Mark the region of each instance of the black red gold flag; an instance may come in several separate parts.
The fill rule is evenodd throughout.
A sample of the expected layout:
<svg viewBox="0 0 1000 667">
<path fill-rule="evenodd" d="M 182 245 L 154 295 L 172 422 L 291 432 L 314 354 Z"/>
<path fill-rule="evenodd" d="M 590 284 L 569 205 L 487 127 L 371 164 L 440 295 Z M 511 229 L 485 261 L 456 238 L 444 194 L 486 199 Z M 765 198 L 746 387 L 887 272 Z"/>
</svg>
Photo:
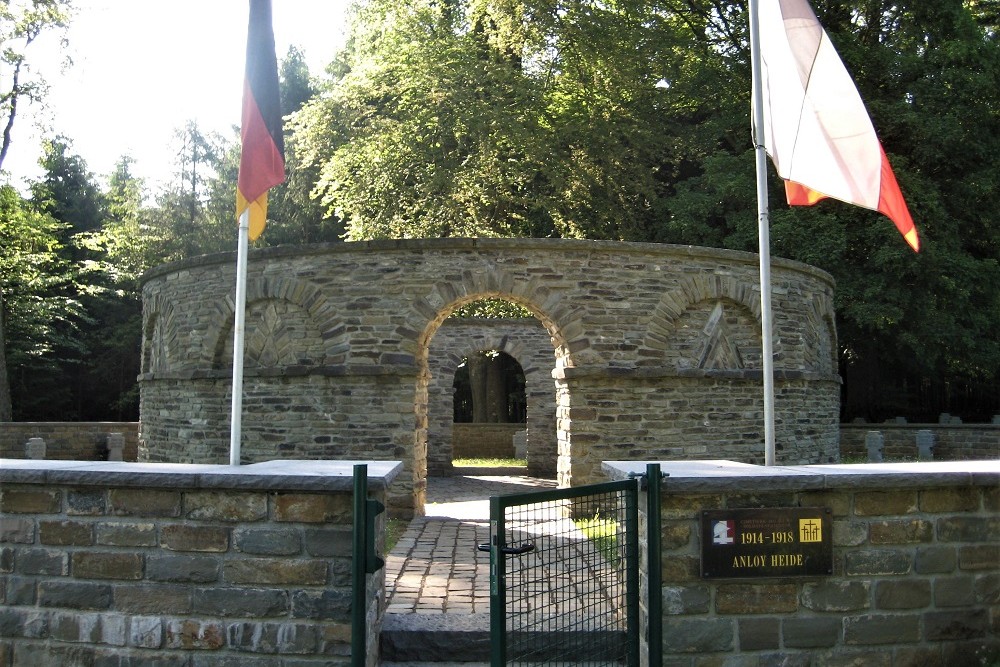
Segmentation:
<svg viewBox="0 0 1000 667">
<path fill-rule="evenodd" d="M 237 218 L 249 208 L 249 239 L 256 239 L 262 232 L 266 221 L 268 189 L 285 181 L 281 109 L 270 0 L 250 0 L 249 18 L 242 114 L 242 147 L 237 190 Z"/>
</svg>

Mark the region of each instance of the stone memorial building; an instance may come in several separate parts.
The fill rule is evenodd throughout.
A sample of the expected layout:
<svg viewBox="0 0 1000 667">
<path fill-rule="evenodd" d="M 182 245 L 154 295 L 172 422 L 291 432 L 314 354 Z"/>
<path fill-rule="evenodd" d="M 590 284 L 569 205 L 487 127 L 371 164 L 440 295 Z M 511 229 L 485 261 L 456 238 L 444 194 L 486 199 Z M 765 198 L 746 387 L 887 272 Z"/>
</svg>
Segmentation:
<svg viewBox="0 0 1000 667">
<path fill-rule="evenodd" d="M 427 472 L 447 473 L 452 458 L 451 419 L 455 371 L 469 356 L 486 350 L 509 355 L 523 368 L 527 459 L 531 473 L 557 473 L 561 487 L 599 480 L 603 460 L 725 459 L 763 463 L 763 412 L 758 259 L 750 253 L 696 247 L 549 239 L 438 239 L 325 244 L 264 249 L 250 254 L 248 272 L 242 457 L 246 463 L 278 458 L 403 460 L 402 492 L 390 500 L 397 514 L 422 513 Z M 223 254 L 190 259 L 151 270 L 144 279 L 140 460 L 199 463 L 228 462 L 236 256 Z M 784 464 L 824 463 L 837 460 L 840 380 L 837 371 L 832 279 L 825 271 L 777 258 L 772 263 L 777 460 Z M 536 320 L 457 321 L 448 317 L 461 306 L 487 298 L 507 300 L 530 310 Z"/>
</svg>

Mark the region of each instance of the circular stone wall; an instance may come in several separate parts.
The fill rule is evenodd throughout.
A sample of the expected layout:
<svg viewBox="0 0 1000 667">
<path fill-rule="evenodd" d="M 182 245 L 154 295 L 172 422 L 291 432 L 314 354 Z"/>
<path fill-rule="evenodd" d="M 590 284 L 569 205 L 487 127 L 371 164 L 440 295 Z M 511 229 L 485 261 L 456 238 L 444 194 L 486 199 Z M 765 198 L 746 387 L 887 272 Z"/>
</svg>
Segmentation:
<svg viewBox="0 0 1000 667">
<path fill-rule="evenodd" d="M 472 340 L 444 351 L 433 341 L 440 326 L 456 308 L 481 298 L 502 298 L 526 307 L 547 331 L 551 354 L 548 369 L 532 371 L 551 379 L 551 401 L 537 401 L 554 411 L 554 445 L 529 460 L 536 472 L 557 471 L 561 487 L 599 480 L 601 460 L 703 458 L 763 463 L 763 413 L 758 256 L 749 253 L 693 247 L 545 239 L 442 239 L 329 244 L 271 248 L 251 253 L 248 270 L 242 458 L 247 462 L 278 458 L 403 460 L 405 467 L 403 490 L 391 500 L 398 515 L 422 511 L 428 459 L 428 417 L 441 411 L 431 372 L 448 372 L 455 358 L 480 344 Z M 149 272 L 144 280 L 140 458 L 151 461 L 220 463 L 228 461 L 236 255 L 228 252 L 167 265 Z M 839 398 L 832 279 L 825 271 L 777 258 L 772 263 L 777 462 L 784 464 L 828 462 L 837 459 Z M 487 336 L 492 347 L 517 354 L 517 336 L 499 330 Z"/>
</svg>

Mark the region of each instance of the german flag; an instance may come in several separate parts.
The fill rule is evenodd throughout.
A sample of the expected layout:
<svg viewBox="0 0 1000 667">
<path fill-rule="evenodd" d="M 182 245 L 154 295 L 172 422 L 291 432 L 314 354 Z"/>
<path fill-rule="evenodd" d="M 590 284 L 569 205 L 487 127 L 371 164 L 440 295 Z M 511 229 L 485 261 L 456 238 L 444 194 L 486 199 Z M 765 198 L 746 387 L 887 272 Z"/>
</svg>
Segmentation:
<svg viewBox="0 0 1000 667">
<path fill-rule="evenodd" d="M 263 231 L 266 219 L 268 189 L 285 181 L 282 121 L 270 0 L 250 0 L 245 77 L 242 112 L 242 147 L 237 190 L 237 218 L 249 208 L 249 239 L 256 239 Z"/>
</svg>

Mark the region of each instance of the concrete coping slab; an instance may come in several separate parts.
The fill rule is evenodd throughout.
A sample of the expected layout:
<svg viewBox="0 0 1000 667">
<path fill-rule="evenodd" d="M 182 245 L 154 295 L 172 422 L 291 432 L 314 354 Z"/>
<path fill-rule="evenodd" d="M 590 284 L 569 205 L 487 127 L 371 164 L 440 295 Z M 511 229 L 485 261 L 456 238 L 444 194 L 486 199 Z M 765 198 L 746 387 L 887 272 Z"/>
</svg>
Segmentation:
<svg viewBox="0 0 1000 667">
<path fill-rule="evenodd" d="M 645 473 L 647 463 L 660 463 L 661 472 L 669 475 L 662 483 L 662 493 L 667 494 L 819 490 L 828 489 L 885 489 L 978 486 L 1000 486 L 1000 460 L 894 463 L 761 466 L 725 460 L 696 461 L 604 461 L 602 468 L 611 479 L 622 479 Z"/>
<path fill-rule="evenodd" d="M 126 487 L 312 491 L 353 491 L 353 468 L 355 464 L 366 464 L 369 489 L 386 489 L 403 469 L 400 461 L 275 460 L 239 466 L 204 464 L 67 461 L 55 460 L 0 459 L 0 483 L 43 484 L 70 484 L 84 486 L 99 486 L 110 485 Z"/>
</svg>

